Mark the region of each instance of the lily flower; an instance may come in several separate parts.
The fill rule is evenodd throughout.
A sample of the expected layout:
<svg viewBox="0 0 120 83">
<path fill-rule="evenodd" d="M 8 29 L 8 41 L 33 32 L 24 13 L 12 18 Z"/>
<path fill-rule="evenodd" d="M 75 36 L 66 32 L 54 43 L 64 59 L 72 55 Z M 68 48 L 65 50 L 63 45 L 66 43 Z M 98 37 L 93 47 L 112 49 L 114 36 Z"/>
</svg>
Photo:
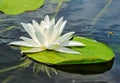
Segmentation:
<svg viewBox="0 0 120 83">
<path fill-rule="evenodd" d="M 29 47 L 31 48 L 30 50 L 22 51 L 22 53 L 31 53 L 40 52 L 46 50 L 52 50 L 65 53 L 80 54 L 79 52 L 69 49 L 68 47 L 73 46 L 86 46 L 83 43 L 75 41 L 70 40 L 72 36 L 74 33 L 75 32 L 70 32 L 63 35 L 61 35 L 65 26 L 65 25 L 67 21 L 63 21 L 63 17 L 60 18 L 57 22 L 58 23 L 55 23 L 55 19 L 54 17 L 51 21 L 48 15 L 46 15 L 44 19 L 40 24 L 34 20 L 33 19 L 32 24 L 30 23 L 21 23 L 24 28 L 31 38 L 25 37 L 21 37 L 19 38 L 23 40 L 24 41 L 19 41 L 11 42 L 10 45 L 14 45 L 21 46 Z"/>
</svg>

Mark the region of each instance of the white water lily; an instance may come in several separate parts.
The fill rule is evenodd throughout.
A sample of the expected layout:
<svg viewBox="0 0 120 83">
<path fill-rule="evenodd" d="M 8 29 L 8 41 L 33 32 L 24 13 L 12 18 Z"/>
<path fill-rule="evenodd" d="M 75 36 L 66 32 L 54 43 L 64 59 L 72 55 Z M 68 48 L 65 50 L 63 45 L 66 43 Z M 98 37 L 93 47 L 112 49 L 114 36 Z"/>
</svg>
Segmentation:
<svg viewBox="0 0 120 83">
<path fill-rule="evenodd" d="M 54 17 L 51 21 L 48 15 L 46 16 L 45 17 L 43 21 L 42 20 L 40 24 L 38 23 L 34 20 L 33 19 L 32 24 L 28 23 L 27 24 L 25 23 L 21 23 L 24 28 L 27 32 L 31 38 L 25 37 L 21 37 L 19 38 L 23 40 L 24 41 L 19 41 L 11 42 L 10 45 L 15 45 L 20 46 L 31 47 L 31 49 L 26 51 L 22 51 L 22 53 L 29 53 L 40 52 L 46 50 L 54 50 L 59 52 L 70 53 L 75 54 L 79 54 L 79 52 L 69 49 L 68 47 L 73 46 L 86 46 L 83 43 L 75 41 L 70 40 L 72 36 L 74 33 L 75 32 L 70 32 L 63 35 L 61 35 L 65 26 L 65 25 L 67 21 L 63 21 L 63 17 L 60 18 L 57 23 L 55 23 L 55 19 Z"/>
</svg>

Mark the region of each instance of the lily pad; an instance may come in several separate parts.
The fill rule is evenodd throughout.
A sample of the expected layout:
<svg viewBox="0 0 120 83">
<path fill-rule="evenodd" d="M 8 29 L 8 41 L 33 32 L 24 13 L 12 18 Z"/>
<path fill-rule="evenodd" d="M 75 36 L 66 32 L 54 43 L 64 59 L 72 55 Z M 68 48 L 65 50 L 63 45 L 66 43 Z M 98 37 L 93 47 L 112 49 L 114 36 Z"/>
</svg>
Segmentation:
<svg viewBox="0 0 120 83">
<path fill-rule="evenodd" d="M 26 56 L 36 61 L 47 64 L 55 65 L 76 64 L 84 64 L 99 63 L 106 62 L 112 60 L 114 58 L 114 54 L 112 50 L 110 49 L 112 48 L 110 48 L 104 44 L 96 41 L 92 39 L 82 37 L 76 36 L 72 38 L 74 39 L 73 40 L 82 42 L 82 43 L 86 45 L 85 47 L 71 47 L 71 49 L 75 50 L 81 53 L 82 54 L 72 54 L 62 53 L 54 51 L 47 50 L 42 52 L 34 53 L 27 53 Z M 21 47 L 21 50 L 24 51 L 29 49 L 31 48 Z"/>
<path fill-rule="evenodd" d="M 86 64 L 75 64 L 69 65 L 71 64 L 65 65 L 49 65 L 52 67 L 62 71 L 71 73 L 82 74 L 86 75 L 91 74 L 98 74 L 103 73 L 111 69 L 114 61 L 114 59 L 111 60 L 106 62 L 100 63 Z"/>
<path fill-rule="evenodd" d="M 5 14 L 14 15 L 22 13 L 26 11 L 30 11 L 35 10 L 42 6 L 44 2 L 44 0 L 1 0 L 0 2 L 2 2 L 0 5 L 0 11 L 4 12 Z"/>
</svg>

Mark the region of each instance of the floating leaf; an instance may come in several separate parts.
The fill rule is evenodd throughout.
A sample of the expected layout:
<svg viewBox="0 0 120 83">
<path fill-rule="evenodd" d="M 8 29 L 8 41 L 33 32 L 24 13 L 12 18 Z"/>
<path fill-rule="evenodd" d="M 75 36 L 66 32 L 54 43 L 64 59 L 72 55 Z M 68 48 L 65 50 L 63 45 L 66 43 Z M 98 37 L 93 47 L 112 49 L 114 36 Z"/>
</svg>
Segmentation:
<svg viewBox="0 0 120 83">
<path fill-rule="evenodd" d="M 81 53 L 82 54 L 72 54 L 62 53 L 54 51 L 49 51 L 51 50 L 36 53 L 32 53 L 26 54 L 26 56 L 33 59 L 33 60 L 47 64 L 53 64 L 51 65 L 55 64 L 59 65 L 68 64 L 83 64 L 98 63 L 109 61 L 113 59 L 114 58 L 114 54 L 112 50 L 107 46 L 104 44 L 88 38 L 80 37 L 76 36 L 78 37 L 74 37 L 73 40 L 82 42 L 82 43 L 86 45 L 85 47 L 71 47 L 71 49 L 75 50 Z M 24 51 L 29 49 L 31 48 L 21 47 L 21 50 Z"/>
<path fill-rule="evenodd" d="M 89 74 L 97 74 L 105 72 L 111 69 L 114 61 L 114 59 L 111 60 L 106 62 L 101 63 L 87 64 L 82 65 L 84 64 L 77 64 L 69 65 L 71 64 L 65 65 L 50 65 L 53 67 L 59 70 L 66 72 L 80 74 L 88 75 Z"/>
<path fill-rule="evenodd" d="M 3 2 L 3 0 L 0 0 L 0 6 Z"/>
<path fill-rule="evenodd" d="M 30 11 L 35 10 L 43 5 L 44 1 L 45 0 L 1 0 L 0 2 L 2 2 L 0 5 L 0 11 L 4 12 L 6 14 L 14 15 L 22 13 L 26 11 Z"/>
</svg>

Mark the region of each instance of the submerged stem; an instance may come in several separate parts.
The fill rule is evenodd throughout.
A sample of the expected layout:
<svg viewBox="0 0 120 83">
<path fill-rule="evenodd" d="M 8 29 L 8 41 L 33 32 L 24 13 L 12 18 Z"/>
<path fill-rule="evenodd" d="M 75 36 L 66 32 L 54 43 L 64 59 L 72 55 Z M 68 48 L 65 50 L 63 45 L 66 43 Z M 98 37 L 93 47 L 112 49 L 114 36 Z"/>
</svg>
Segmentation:
<svg viewBox="0 0 120 83">
<path fill-rule="evenodd" d="M 94 25 L 95 25 L 97 21 L 102 15 L 108 7 L 112 2 L 112 0 L 108 0 L 108 2 L 105 6 L 98 14 L 93 20 L 91 24 Z"/>
<path fill-rule="evenodd" d="M 11 26 L 7 28 L 0 31 L 0 33 L 3 33 L 4 32 L 12 29 L 16 27 L 15 26 Z"/>
<path fill-rule="evenodd" d="M 54 15 L 54 17 L 56 17 L 62 5 L 63 1 L 64 0 L 59 0 L 59 2 L 56 8 Z"/>
</svg>

